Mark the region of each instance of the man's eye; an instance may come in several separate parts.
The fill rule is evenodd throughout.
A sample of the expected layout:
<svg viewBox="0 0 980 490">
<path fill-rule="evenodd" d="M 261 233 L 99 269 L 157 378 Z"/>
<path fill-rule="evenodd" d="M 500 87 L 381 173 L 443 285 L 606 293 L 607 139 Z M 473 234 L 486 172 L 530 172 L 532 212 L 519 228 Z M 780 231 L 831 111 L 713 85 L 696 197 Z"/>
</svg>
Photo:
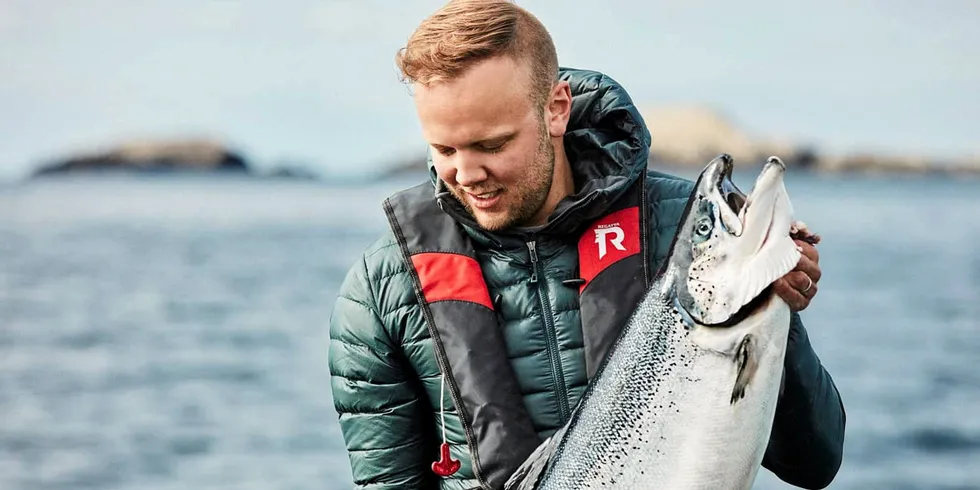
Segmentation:
<svg viewBox="0 0 980 490">
<path fill-rule="evenodd" d="M 454 148 L 444 147 L 440 147 L 436 148 L 439 153 L 444 156 L 448 156 L 452 155 L 455 151 L 455 149 Z"/>
</svg>

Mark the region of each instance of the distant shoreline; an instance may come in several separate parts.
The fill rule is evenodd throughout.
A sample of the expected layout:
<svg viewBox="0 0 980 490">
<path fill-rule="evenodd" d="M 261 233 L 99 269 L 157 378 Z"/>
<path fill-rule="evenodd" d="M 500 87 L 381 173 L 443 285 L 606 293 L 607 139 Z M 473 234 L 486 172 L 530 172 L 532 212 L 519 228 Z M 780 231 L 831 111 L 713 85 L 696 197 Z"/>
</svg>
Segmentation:
<svg viewBox="0 0 980 490">
<path fill-rule="evenodd" d="M 980 176 L 980 157 L 946 160 L 910 155 L 886 155 L 869 152 L 838 155 L 825 155 L 815 148 L 782 142 L 755 142 L 709 110 L 673 111 L 653 112 L 651 132 L 655 137 L 650 150 L 649 168 L 658 170 L 671 169 L 677 173 L 695 175 L 714 157 L 724 152 L 734 155 L 736 170 L 760 166 L 771 155 L 779 156 L 791 171 L 833 175 L 890 176 L 944 176 L 954 178 Z M 201 138 L 129 141 L 101 151 L 79 152 L 41 164 L 27 176 L 28 180 L 67 175 L 208 175 L 280 180 L 302 180 L 335 183 L 352 183 L 393 178 L 408 174 L 428 175 L 425 153 L 388 159 L 359 176 L 323 174 L 307 162 L 283 162 L 261 170 L 255 167 L 244 154 L 220 142 Z"/>
<path fill-rule="evenodd" d="M 875 177 L 908 176 L 980 177 L 980 167 L 941 164 L 935 165 L 902 165 L 900 159 L 893 163 L 887 159 L 875 160 L 864 156 L 847 158 L 843 157 L 836 157 L 832 160 L 815 159 L 807 164 L 801 164 L 799 158 L 792 154 L 773 153 L 760 155 L 754 158 L 735 158 L 735 171 L 760 167 L 770 155 L 779 156 L 787 165 L 789 171 L 794 172 L 824 175 L 849 175 Z M 704 158 L 688 161 L 677 159 L 662 159 L 652 155 L 648 163 L 648 168 L 667 172 L 696 176 L 717 153 L 707 153 Z M 379 173 L 395 177 L 416 172 L 427 174 L 427 163 L 424 155 L 413 159 L 406 159 L 389 166 L 387 170 Z"/>
</svg>

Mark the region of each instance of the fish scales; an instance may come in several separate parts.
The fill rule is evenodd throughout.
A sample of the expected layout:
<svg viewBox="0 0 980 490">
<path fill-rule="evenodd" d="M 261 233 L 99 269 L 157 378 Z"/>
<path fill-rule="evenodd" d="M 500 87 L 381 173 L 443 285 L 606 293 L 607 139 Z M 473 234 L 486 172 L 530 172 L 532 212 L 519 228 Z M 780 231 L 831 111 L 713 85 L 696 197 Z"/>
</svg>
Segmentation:
<svg viewBox="0 0 980 490">
<path fill-rule="evenodd" d="M 680 323 L 680 315 L 671 315 L 672 308 L 656 298 L 650 298 L 639 309 L 631 325 L 658 323 L 658 328 L 627 328 L 615 348 L 615 353 L 607 362 L 598 380 L 584 396 L 582 411 L 569 427 L 570 433 L 564 445 L 556 452 L 557 462 L 551 470 L 553 477 L 542 485 L 542 489 L 599 488 L 629 480 L 632 476 L 626 474 L 632 461 L 640 465 L 661 456 L 659 446 L 650 442 L 663 437 L 660 420 L 650 414 L 662 416 L 668 411 L 678 412 L 669 381 L 672 376 L 687 375 L 694 353 L 681 347 L 677 337 L 686 337 L 686 331 L 664 324 L 670 319 Z M 642 478 L 653 478 L 642 468 L 639 473 Z M 567 451 L 575 458 L 560 458 Z M 668 396 L 660 396 L 663 389 Z"/>
<path fill-rule="evenodd" d="M 731 358 L 698 347 L 689 337 L 690 333 L 675 308 L 656 294 L 642 303 L 630 325 L 623 334 L 601 375 L 584 396 L 582 410 L 568 427 L 569 435 L 555 454 L 556 462 L 550 471 L 550 478 L 537 488 L 552 490 L 619 487 L 650 488 L 711 488 L 719 482 L 718 472 L 730 478 L 734 468 L 747 480 L 753 476 L 736 469 L 747 467 L 746 460 L 731 456 L 740 451 L 724 451 L 729 444 L 745 444 L 745 439 L 758 446 L 758 432 L 750 421 L 765 418 L 774 407 L 764 404 L 756 410 L 733 414 L 729 399 L 737 367 Z M 670 447 L 676 452 L 666 453 L 664 442 L 673 437 L 687 440 L 695 455 L 678 444 Z M 782 363 L 782 351 L 770 351 L 768 363 Z M 745 431 L 733 432 L 733 419 L 746 419 Z M 779 379 L 769 376 L 767 390 L 778 389 Z M 771 341 L 774 346 L 784 344 L 786 330 Z M 703 451 L 705 438 L 716 441 L 708 446 L 717 450 Z M 730 376 L 718 376 L 718 370 L 727 368 Z M 761 456 L 751 452 L 747 457 L 754 460 Z M 714 379 L 725 380 L 708 387 Z M 575 456 L 562 459 L 562 452 Z M 722 401 L 712 405 L 709 400 Z"/>
</svg>

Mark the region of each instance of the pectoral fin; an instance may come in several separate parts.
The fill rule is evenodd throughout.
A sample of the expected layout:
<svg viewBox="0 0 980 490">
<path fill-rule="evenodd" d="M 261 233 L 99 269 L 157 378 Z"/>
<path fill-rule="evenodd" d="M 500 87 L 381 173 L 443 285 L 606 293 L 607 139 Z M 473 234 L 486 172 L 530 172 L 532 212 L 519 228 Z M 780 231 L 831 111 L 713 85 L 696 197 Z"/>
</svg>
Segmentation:
<svg viewBox="0 0 980 490">
<path fill-rule="evenodd" d="M 731 404 L 735 404 L 745 396 L 745 390 L 754 377 L 758 367 L 758 362 L 757 355 L 755 351 L 755 341 L 753 335 L 745 335 L 738 347 L 734 359 L 738 366 L 738 370 L 733 389 L 731 399 Z"/>
</svg>

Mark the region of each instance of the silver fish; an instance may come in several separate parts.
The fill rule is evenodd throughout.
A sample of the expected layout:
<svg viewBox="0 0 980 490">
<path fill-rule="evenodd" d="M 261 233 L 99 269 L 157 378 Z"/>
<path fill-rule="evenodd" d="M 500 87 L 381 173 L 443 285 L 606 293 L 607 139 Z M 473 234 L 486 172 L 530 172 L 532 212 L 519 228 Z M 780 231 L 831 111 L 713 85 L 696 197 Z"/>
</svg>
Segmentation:
<svg viewBox="0 0 980 490">
<path fill-rule="evenodd" d="M 505 484 L 505 489 L 744 489 L 752 486 L 768 443 L 780 387 L 791 314 L 789 306 L 771 291 L 771 284 L 795 267 L 802 253 L 789 236 L 802 224 L 794 222 L 792 206 L 783 183 L 785 165 L 776 157 L 769 158 L 748 197 L 731 181 L 733 158 L 723 154 L 709 163 L 700 175 L 679 226 L 668 257 L 649 290 L 594 377 L 567 424 L 539 446 Z"/>
</svg>

